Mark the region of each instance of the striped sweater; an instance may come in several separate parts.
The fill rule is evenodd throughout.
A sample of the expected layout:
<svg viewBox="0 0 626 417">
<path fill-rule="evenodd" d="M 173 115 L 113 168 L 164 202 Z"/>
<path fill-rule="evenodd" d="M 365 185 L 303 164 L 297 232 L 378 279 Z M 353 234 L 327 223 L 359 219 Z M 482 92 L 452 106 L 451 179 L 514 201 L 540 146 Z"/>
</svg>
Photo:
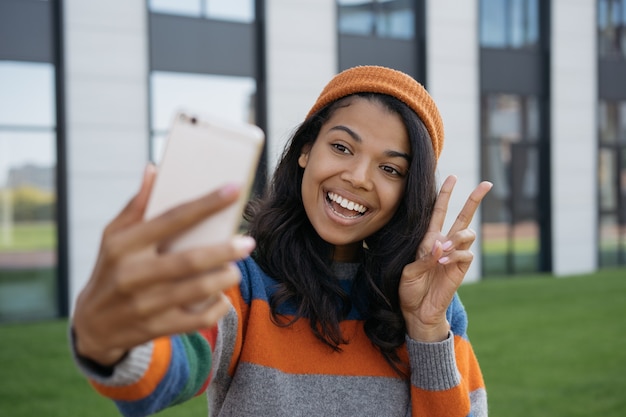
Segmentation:
<svg viewBox="0 0 626 417">
<path fill-rule="evenodd" d="M 400 355 L 410 363 L 410 380 L 401 378 L 389 365 L 365 335 L 362 321 L 355 310 L 339 325 L 348 343 L 335 352 L 315 338 L 307 320 L 299 320 L 289 327 L 278 327 L 271 321 L 268 301 L 276 282 L 264 273 L 252 258 L 238 263 L 242 274 L 241 284 L 227 292 L 233 306 L 216 327 L 193 333 L 161 338 L 133 349 L 109 377 L 100 375 L 79 362 L 80 366 L 97 392 L 112 399 L 124 416 L 142 416 L 151 414 L 205 392 L 208 396 L 210 416 L 303 416 L 314 415 L 337 416 L 487 416 L 486 392 L 478 363 L 466 335 L 467 317 L 459 298 L 455 296 L 446 313 L 451 329 L 448 339 L 439 343 L 420 343 L 407 338 Z M 346 289 L 351 285 L 346 279 Z"/>
</svg>

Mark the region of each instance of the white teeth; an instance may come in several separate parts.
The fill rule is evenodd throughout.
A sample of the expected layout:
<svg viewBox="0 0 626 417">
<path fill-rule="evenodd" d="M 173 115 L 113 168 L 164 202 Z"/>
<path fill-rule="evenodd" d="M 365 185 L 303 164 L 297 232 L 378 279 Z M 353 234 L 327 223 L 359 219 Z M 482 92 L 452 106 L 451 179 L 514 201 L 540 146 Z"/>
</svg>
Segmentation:
<svg viewBox="0 0 626 417">
<path fill-rule="evenodd" d="M 360 204 L 351 201 L 334 193 L 328 193 L 328 198 L 344 208 L 361 213 L 362 214 L 366 212 L 367 208 Z"/>
</svg>

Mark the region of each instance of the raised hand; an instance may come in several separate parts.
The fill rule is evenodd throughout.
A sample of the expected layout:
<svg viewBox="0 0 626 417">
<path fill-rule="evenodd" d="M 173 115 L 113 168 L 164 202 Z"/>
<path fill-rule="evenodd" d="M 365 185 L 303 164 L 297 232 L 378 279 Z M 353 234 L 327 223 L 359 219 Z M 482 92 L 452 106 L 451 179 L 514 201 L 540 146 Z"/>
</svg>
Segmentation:
<svg viewBox="0 0 626 417">
<path fill-rule="evenodd" d="M 404 268 L 399 287 L 400 306 L 406 323 L 408 335 L 415 340 L 426 342 L 441 341 L 447 337 L 449 329 L 445 314 L 446 310 L 463 279 L 473 259 L 473 255 L 470 248 L 475 239 L 475 232 L 468 227 L 480 203 L 493 185 L 488 182 L 481 182 L 472 192 L 448 233 L 444 235 L 442 229 L 446 217 L 451 194 L 456 183 L 456 177 L 450 175 L 443 183 L 435 204 L 429 228 L 418 249 L 416 260 Z"/>
<path fill-rule="evenodd" d="M 235 202 L 240 190 L 235 186 L 227 186 L 195 201 L 177 207 L 147 222 L 142 219 L 155 177 L 155 169 L 150 166 L 146 170 L 140 191 L 105 229 L 97 261 L 89 281 L 77 299 L 72 324 L 76 339 L 76 348 L 78 353 L 103 365 L 110 365 L 118 361 L 130 348 L 161 336 L 186 332 L 214 325 L 228 310 L 229 303 L 222 291 L 238 283 L 241 275 L 233 262 L 248 255 L 254 249 L 254 239 L 247 237 L 236 237 L 222 244 L 175 253 L 167 253 L 159 250 L 176 234 Z M 199 305 L 203 308 L 188 308 Z"/>
</svg>

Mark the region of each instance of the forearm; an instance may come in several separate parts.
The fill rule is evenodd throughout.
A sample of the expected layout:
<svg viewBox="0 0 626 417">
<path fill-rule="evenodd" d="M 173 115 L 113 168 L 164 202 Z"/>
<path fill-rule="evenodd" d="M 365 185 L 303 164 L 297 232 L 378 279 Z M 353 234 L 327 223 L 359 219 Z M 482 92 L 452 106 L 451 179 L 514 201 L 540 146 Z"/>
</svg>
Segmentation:
<svg viewBox="0 0 626 417">
<path fill-rule="evenodd" d="M 411 388 L 412 412 L 414 416 L 428 415 L 435 416 L 483 417 L 487 415 L 486 397 L 482 380 L 476 359 L 467 340 L 450 332 L 448 338 L 441 342 L 435 343 L 424 343 L 415 341 L 407 337 L 407 345 L 411 367 Z"/>
<path fill-rule="evenodd" d="M 85 375 L 96 391 L 114 401 L 124 416 L 143 416 L 151 414 L 172 405 L 182 402 L 196 394 L 205 386 L 211 369 L 211 346 L 206 336 L 196 332 L 191 334 L 158 339 L 131 349 L 125 357 L 108 371 L 85 361 L 77 354 L 73 337 L 71 345 L 75 360 L 79 368 Z"/>
</svg>

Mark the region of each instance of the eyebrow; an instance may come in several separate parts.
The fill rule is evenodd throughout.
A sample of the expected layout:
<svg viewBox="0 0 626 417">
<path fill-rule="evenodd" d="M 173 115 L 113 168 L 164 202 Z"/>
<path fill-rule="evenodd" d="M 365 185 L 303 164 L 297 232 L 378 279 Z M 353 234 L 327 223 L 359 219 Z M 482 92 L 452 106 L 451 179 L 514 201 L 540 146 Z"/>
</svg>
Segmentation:
<svg viewBox="0 0 626 417">
<path fill-rule="evenodd" d="M 362 138 L 354 131 L 348 127 L 343 125 L 338 125 L 332 127 L 329 131 L 337 130 L 345 132 L 350 136 L 358 143 L 362 143 Z M 410 155 L 404 152 L 397 151 L 391 150 L 387 150 L 384 154 L 390 157 L 400 157 L 406 159 L 410 163 L 411 159 Z"/>
</svg>

